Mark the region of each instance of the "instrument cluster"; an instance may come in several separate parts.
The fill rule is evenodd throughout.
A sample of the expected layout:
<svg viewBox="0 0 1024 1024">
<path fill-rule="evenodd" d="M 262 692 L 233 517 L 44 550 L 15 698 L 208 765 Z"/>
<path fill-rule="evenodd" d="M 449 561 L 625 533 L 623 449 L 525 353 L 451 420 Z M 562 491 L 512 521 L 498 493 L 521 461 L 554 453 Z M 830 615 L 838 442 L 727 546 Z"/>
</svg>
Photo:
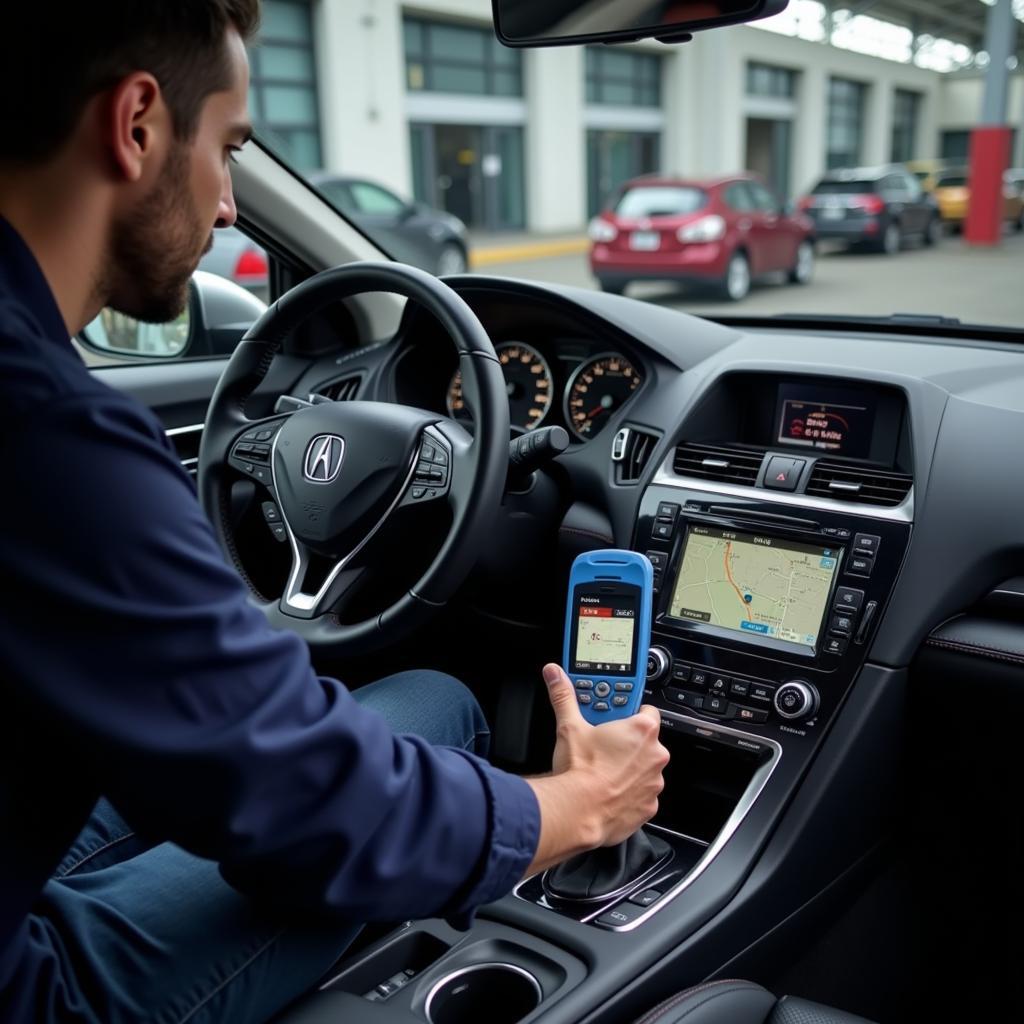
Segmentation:
<svg viewBox="0 0 1024 1024">
<path fill-rule="evenodd" d="M 511 426 L 525 432 L 554 423 L 562 423 L 577 441 L 588 441 L 601 432 L 615 413 L 643 383 L 643 373 L 620 352 L 606 351 L 581 359 L 558 356 L 551 361 L 538 347 L 522 341 L 512 340 L 496 344 L 495 349 L 503 370 L 509 402 Z M 471 418 L 463 393 L 461 372 L 456 370 L 447 388 L 446 407 L 449 415 L 462 420 Z"/>
</svg>

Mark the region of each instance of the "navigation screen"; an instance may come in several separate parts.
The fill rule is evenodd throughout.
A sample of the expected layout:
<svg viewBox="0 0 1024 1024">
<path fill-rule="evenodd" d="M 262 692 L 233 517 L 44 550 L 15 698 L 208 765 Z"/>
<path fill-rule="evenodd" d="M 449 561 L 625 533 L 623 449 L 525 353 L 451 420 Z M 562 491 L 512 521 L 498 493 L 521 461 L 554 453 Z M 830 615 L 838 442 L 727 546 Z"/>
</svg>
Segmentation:
<svg viewBox="0 0 1024 1024">
<path fill-rule="evenodd" d="M 782 384 L 779 391 L 777 443 L 817 448 L 856 458 L 867 458 L 870 454 L 875 411 L 873 401 L 857 391 Z"/>
<path fill-rule="evenodd" d="M 749 635 L 757 635 L 814 648 L 817 642 L 838 560 L 837 549 L 705 526 L 694 526 L 689 530 L 678 577 L 670 600 L 669 615 Z"/>
<path fill-rule="evenodd" d="M 627 675 L 634 675 L 635 631 L 637 604 L 635 596 L 623 594 L 581 594 L 577 592 L 575 634 L 573 638 L 573 672 L 599 672 Z"/>
</svg>

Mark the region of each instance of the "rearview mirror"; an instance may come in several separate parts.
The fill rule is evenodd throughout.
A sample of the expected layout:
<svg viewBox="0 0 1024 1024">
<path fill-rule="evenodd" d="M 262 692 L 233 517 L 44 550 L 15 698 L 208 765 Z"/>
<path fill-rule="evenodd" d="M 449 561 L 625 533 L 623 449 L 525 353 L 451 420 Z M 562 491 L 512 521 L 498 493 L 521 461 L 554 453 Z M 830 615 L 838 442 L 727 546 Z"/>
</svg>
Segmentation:
<svg viewBox="0 0 1024 1024">
<path fill-rule="evenodd" d="M 688 39 L 693 31 L 746 22 L 774 15 L 785 9 L 789 0 L 492 0 L 496 33 L 502 43 L 515 47 L 529 47 L 608 42 L 625 42 L 651 37 L 668 42 Z"/>
</svg>

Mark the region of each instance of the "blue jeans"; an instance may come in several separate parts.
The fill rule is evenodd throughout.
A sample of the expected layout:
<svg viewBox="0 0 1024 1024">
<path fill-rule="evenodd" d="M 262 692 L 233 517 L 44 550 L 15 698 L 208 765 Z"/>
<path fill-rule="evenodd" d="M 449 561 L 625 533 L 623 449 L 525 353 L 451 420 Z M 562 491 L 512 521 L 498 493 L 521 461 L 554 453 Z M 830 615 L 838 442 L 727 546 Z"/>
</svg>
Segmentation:
<svg viewBox="0 0 1024 1024">
<path fill-rule="evenodd" d="M 32 939 L 53 949 L 56 977 L 44 1005 L 39 1005 L 34 1021 L 122 1024 L 144 1020 L 156 1024 L 245 1024 L 269 1019 L 284 1006 L 312 988 L 359 932 L 358 925 L 284 922 L 223 882 L 215 862 L 200 859 L 169 843 L 151 845 L 136 837 L 110 804 L 103 800 L 43 891 L 30 921 Z M 356 699 L 385 716 L 395 731 L 416 733 L 432 742 L 486 754 L 490 734 L 479 706 L 466 688 L 454 679 L 434 671 L 403 672 L 353 692 Z"/>
</svg>

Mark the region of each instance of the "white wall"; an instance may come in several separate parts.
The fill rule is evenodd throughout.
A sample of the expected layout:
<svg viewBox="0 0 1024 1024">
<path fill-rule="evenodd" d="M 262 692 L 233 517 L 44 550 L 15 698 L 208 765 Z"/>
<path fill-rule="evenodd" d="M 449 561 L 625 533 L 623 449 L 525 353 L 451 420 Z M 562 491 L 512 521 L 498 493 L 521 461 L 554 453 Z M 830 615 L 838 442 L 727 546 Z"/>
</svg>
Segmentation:
<svg viewBox="0 0 1024 1024">
<path fill-rule="evenodd" d="M 980 75 L 964 75 L 949 76 L 944 84 L 942 92 L 942 109 L 939 130 L 968 130 L 979 123 L 984 95 L 984 77 Z M 1007 122 L 1017 133 L 1013 162 L 1015 166 L 1024 166 L 1024 72 L 1019 71 L 1012 75 L 1008 92 Z"/>
<path fill-rule="evenodd" d="M 408 196 L 412 192 L 408 126 L 404 110 L 405 94 L 401 9 L 396 0 L 317 0 L 314 10 L 314 27 L 325 168 L 330 170 L 373 178 Z"/>
</svg>

